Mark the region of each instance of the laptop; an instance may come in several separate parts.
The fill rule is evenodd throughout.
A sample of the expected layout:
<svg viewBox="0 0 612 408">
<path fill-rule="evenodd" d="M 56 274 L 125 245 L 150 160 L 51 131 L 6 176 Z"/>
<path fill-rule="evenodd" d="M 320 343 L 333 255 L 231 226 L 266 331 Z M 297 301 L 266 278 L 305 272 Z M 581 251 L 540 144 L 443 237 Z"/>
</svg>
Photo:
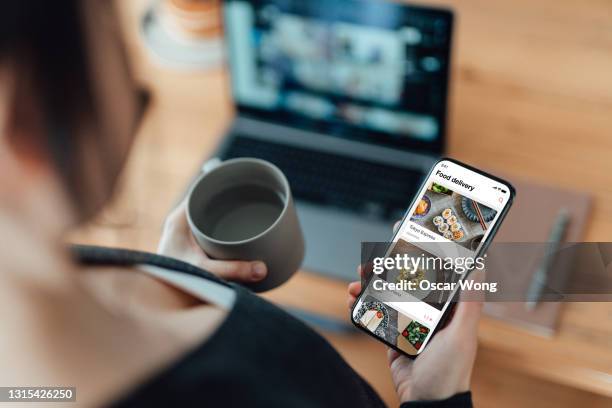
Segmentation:
<svg viewBox="0 0 612 408">
<path fill-rule="evenodd" d="M 371 0 L 225 0 L 223 13 L 232 92 L 236 115 L 215 156 L 224 159 L 239 157 L 257 157 L 274 163 L 288 176 L 306 242 L 304 269 L 345 280 L 354 280 L 360 259 L 360 242 L 385 241 L 391 237 L 393 223 L 402 218 L 426 173 L 444 151 L 445 141 L 453 16 L 450 10 Z"/>
</svg>

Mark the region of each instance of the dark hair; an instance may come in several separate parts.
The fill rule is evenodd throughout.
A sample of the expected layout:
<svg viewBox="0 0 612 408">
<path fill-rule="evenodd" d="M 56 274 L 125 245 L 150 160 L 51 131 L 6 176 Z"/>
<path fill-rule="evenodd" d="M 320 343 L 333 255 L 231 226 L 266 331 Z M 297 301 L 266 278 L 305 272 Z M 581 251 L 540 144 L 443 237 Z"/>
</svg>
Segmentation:
<svg viewBox="0 0 612 408">
<path fill-rule="evenodd" d="M 84 43 L 81 6 L 84 0 L 63 0 L 59 1 L 39 0 L 4 0 L 0 5 L 0 63 L 11 62 L 18 70 L 18 75 L 23 76 L 20 80 L 28 82 L 35 93 L 43 114 L 43 121 L 46 131 L 46 140 L 35 140 L 31 142 L 48 152 L 50 158 L 63 178 L 71 195 L 78 195 L 78 191 L 81 187 L 78 171 L 76 150 L 82 141 L 75 138 L 84 137 L 85 133 L 75 131 L 74 127 L 83 116 L 88 116 L 93 110 L 89 75 L 88 60 Z"/>
</svg>

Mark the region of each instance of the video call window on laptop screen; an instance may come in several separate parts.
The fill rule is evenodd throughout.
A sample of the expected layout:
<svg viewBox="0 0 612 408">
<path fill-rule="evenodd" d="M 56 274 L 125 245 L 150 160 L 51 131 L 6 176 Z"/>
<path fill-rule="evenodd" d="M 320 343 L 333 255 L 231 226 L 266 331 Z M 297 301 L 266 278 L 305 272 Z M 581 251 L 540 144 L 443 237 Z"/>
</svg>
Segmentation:
<svg viewBox="0 0 612 408">
<path fill-rule="evenodd" d="M 445 125 L 452 25 L 452 14 L 444 10 L 422 8 L 375 0 L 226 0 L 224 11 L 232 78 L 233 94 L 241 114 L 329 135 L 409 149 L 422 147 L 435 153 L 441 152 Z"/>
</svg>

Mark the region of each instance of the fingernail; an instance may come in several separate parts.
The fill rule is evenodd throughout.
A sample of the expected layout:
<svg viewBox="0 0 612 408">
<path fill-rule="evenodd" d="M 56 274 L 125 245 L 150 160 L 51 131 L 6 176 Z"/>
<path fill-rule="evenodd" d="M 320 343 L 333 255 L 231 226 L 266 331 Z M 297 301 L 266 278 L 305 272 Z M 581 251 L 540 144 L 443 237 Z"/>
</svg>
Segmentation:
<svg viewBox="0 0 612 408">
<path fill-rule="evenodd" d="M 257 280 L 262 279 L 266 276 L 267 272 L 267 270 L 266 265 L 262 262 L 254 262 L 252 266 L 252 271 L 253 277 Z"/>
</svg>

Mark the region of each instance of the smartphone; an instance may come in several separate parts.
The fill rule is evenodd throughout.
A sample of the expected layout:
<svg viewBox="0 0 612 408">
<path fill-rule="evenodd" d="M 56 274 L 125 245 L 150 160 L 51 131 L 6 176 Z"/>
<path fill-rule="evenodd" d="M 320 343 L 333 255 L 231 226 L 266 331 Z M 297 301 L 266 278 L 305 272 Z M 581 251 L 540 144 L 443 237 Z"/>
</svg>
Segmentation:
<svg viewBox="0 0 612 408">
<path fill-rule="evenodd" d="M 431 339 L 446 323 L 462 286 L 469 282 L 464 280 L 474 268 L 482 267 L 486 250 L 496 234 L 514 199 L 515 191 L 511 184 L 499 178 L 452 159 L 442 158 L 433 166 L 389 243 L 385 245 L 380 257 L 375 257 L 368 262 L 368 266 L 373 272 L 363 285 L 362 291 L 351 311 L 351 320 L 355 326 L 400 352 L 412 358 L 417 357 L 424 350 Z"/>
</svg>

